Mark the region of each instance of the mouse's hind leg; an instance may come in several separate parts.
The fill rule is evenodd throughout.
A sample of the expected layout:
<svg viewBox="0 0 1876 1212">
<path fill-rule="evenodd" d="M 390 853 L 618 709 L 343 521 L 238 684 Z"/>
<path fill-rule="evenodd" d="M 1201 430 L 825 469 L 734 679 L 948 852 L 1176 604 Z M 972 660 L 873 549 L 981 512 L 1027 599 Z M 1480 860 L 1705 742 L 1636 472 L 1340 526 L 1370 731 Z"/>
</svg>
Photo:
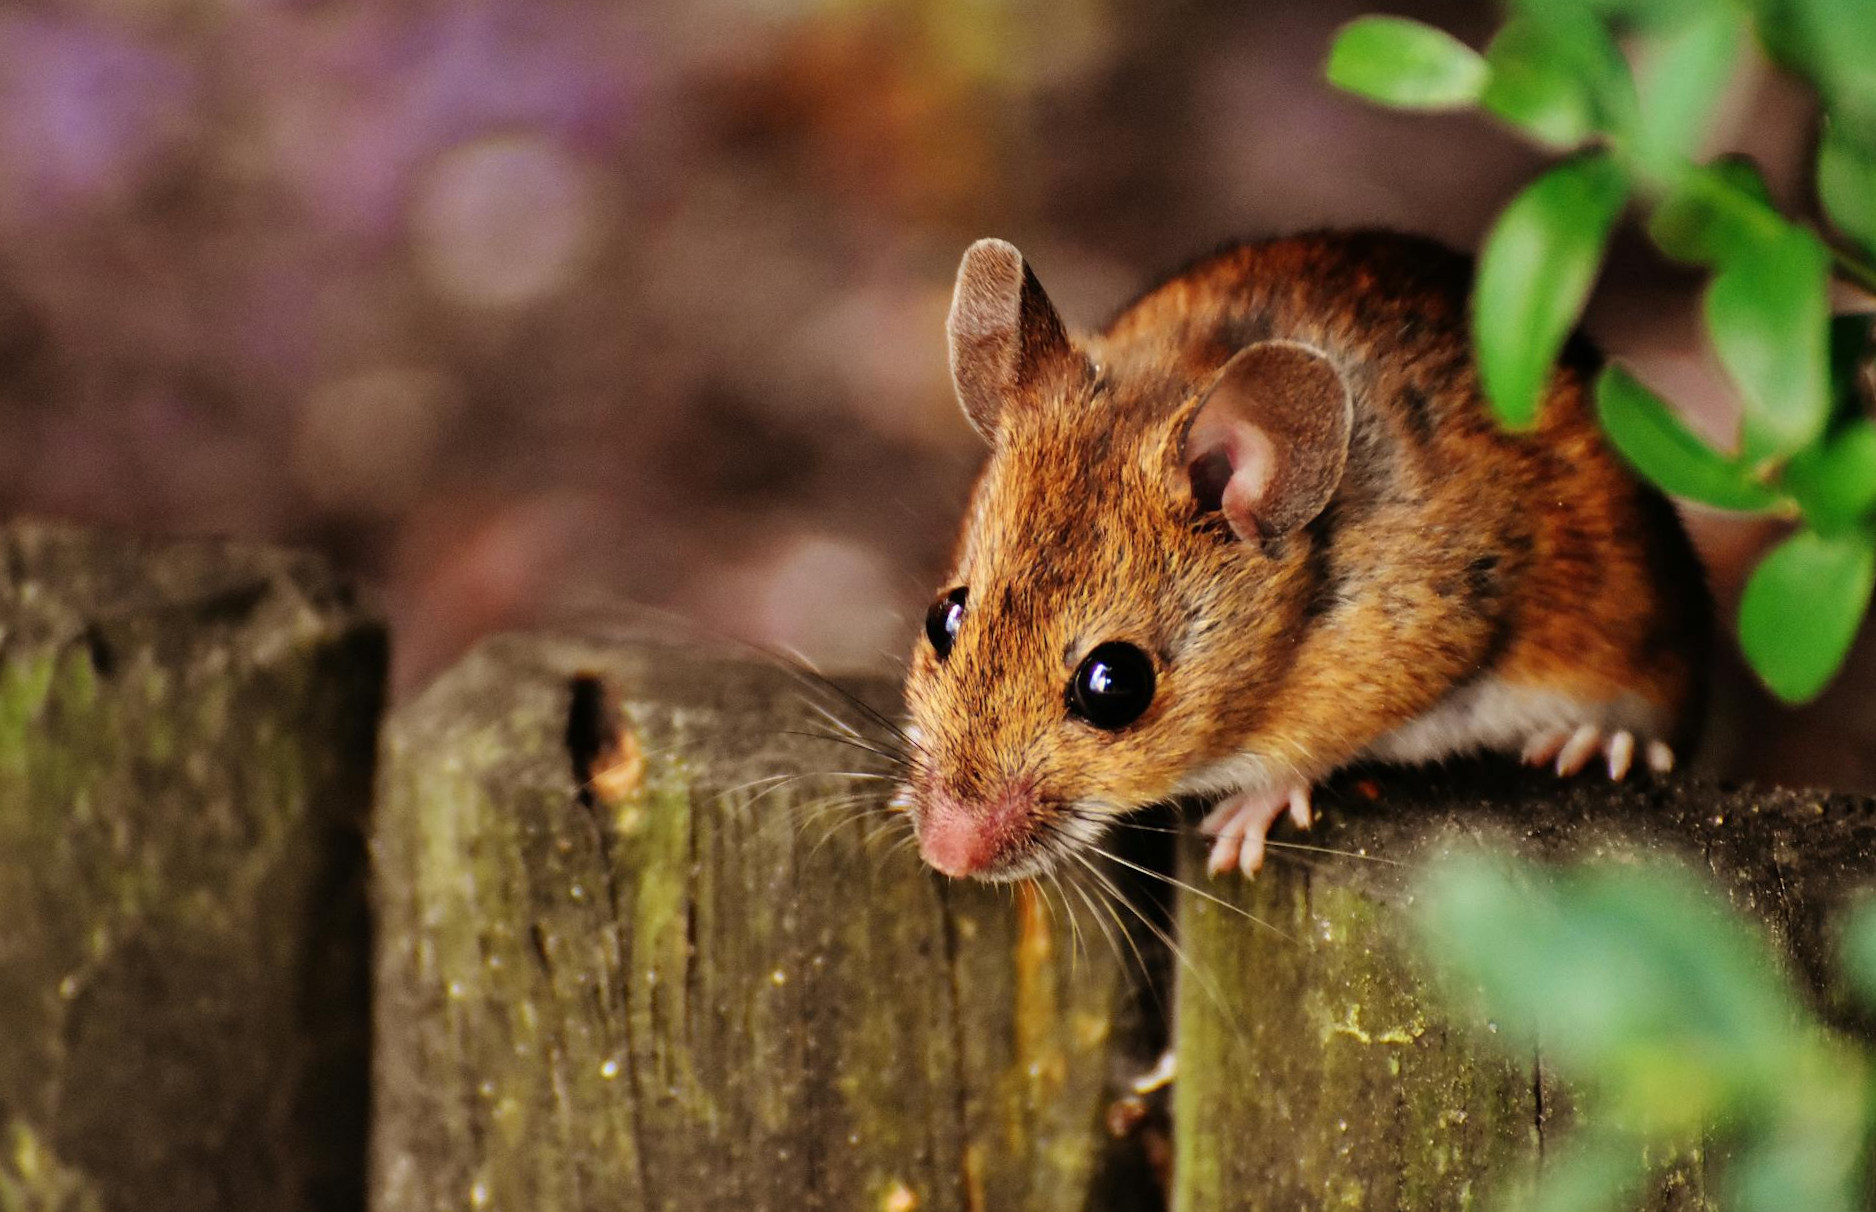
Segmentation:
<svg viewBox="0 0 1876 1212">
<path fill-rule="evenodd" d="M 1670 772 L 1676 763 L 1672 747 L 1660 739 L 1638 740 L 1634 732 L 1621 728 L 1606 729 L 1592 722 L 1574 727 L 1554 727 L 1535 733 L 1525 742 L 1520 757 L 1525 764 L 1538 767 L 1553 765 L 1560 778 L 1575 775 L 1597 756 L 1602 756 L 1610 779 L 1619 781 L 1627 776 L 1638 754 L 1649 769 L 1658 775 Z"/>
<path fill-rule="evenodd" d="M 1559 776 L 1576 775 L 1598 757 L 1611 778 L 1621 780 L 1639 765 L 1661 774 L 1673 769 L 1676 756 L 1664 736 L 1667 714 L 1624 686 L 1600 684 L 1559 685 L 1516 681 L 1501 676 L 1481 679 L 1463 687 L 1420 716 L 1382 736 L 1365 751 L 1368 758 L 1417 764 L 1482 750 L 1518 755 L 1530 766 L 1553 766 Z"/>
</svg>

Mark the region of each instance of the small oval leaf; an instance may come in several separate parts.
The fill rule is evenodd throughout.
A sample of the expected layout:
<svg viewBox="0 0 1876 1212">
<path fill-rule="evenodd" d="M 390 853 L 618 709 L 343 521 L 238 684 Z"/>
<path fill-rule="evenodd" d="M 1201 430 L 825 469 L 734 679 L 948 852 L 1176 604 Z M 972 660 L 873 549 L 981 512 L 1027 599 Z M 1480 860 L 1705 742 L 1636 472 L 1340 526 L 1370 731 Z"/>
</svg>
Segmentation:
<svg viewBox="0 0 1876 1212">
<path fill-rule="evenodd" d="M 1784 472 L 1783 483 L 1800 504 L 1807 519 L 1820 532 L 1833 533 L 1865 523 L 1876 511 L 1876 423 L 1860 416 L 1822 442 L 1796 453 Z"/>
<path fill-rule="evenodd" d="M 1829 253 L 1811 232 L 1787 224 L 1777 236 L 1730 250 L 1709 285 L 1704 298 L 1705 323 L 1717 353 L 1743 396 L 1742 453 L 1754 467 L 1784 458 L 1817 438 L 1829 416 L 1829 368 L 1827 342 Z"/>
<path fill-rule="evenodd" d="M 1758 35 L 1773 58 L 1806 79 L 1815 89 L 1825 111 L 1866 154 L 1876 156 L 1876 53 L 1876 5 L 1866 0 L 1754 0 Z"/>
<path fill-rule="evenodd" d="M 1472 304 L 1472 326 L 1481 376 L 1487 395 L 1501 420 L 1513 428 L 1528 427 L 1536 422 L 1540 398 L 1559 350 L 1580 315 L 1595 278 L 1610 231 L 1627 195 L 1621 171 L 1605 156 L 1593 154 L 1567 161 L 1545 173 L 1515 198 L 1497 220 L 1481 251 Z"/>
<path fill-rule="evenodd" d="M 1726 156 L 1683 173 L 1655 207 L 1647 226 L 1651 239 L 1668 256 L 1691 263 L 1712 265 L 1748 247 L 1780 234 L 1786 223 L 1772 203 L 1758 166 L 1744 156 Z"/>
<path fill-rule="evenodd" d="M 1717 101 L 1734 74 L 1746 29 L 1744 10 L 1719 3 L 1693 19 L 1666 29 L 1643 45 L 1639 82 L 1639 113 L 1633 146 L 1637 155 L 1657 173 L 1670 173 L 1699 149 L 1699 144 L 1713 116 Z"/>
<path fill-rule="evenodd" d="M 1818 154 L 1818 189 L 1820 201 L 1834 226 L 1871 253 L 1876 253 L 1876 157 L 1867 156 L 1846 137 L 1839 122 L 1828 122 L 1825 127 Z"/>
<path fill-rule="evenodd" d="M 1596 383 L 1596 405 L 1600 422 L 1614 445 L 1643 476 L 1669 493 L 1726 510 L 1755 511 L 1769 508 L 1779 500 L 1775 493 L 1752 481 L 1743 467 L 1706 444 L 1686 428 L 1663 401 L 1625 371 L 1613 365 L 1605 368 Z"/>
<path fill-rule="evenodd" d="M 1633 103 L 1626 67 L 1602 24 L 1586 14 L 1554 12 L 1545 17 L 1533 12 L 1509 21 L 1486 48 L 1485 59 L 1489 72 L 1478 100 L 1482 107 L 1546 145 L 1563 150 L 1579 146 L 1615 113 L 1625 113 Z"/>
<path fill-rule="evenodd" d="M 1447 109 L 1468 106 L 1476 102 L 1487 76 L 1483 57 L 1441 29 L 1405 18 L 1374 16 L 1357 19 L 1342 27 L 1334 39 L 1326 67 L 1326 78 L 1338 87 L 1383 104 L 1411 109 Z"/>
<path fill-rule="evenodd" d="M 1740 642 L 1750 664 L 1774 695 L 1789 703 L 1804 703 L 1818 696 L 1838 670 L 1865 615 L 1876 578 L 1876 540 L 1866 528 L 1828 536 L 1807 529 L 1796 533 L 1776 547 L 1751 574 L 1741 601 L 1738 622 Z"/>
<path fill-rule="evenodd" d="M 1710 0 L 1509 0 L 1508 7 L 1515 12 L 1528 12 L 1551 17 L 1559 11 L 1577 11 L 1621 26 L 1645 31 L 1680 24 L 1705 12 L 1710 5 Z"/>
</svg>

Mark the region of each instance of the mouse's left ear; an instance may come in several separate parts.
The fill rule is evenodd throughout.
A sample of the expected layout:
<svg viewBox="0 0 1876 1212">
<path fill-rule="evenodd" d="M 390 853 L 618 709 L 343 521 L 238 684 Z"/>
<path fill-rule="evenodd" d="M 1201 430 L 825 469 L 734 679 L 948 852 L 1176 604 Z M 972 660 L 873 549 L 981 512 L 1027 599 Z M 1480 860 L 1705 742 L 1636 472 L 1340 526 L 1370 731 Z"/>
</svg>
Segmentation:
<svg viewBox="0 0 1876 1212">
<path fill-rule="evenodd" d="M 1264 341 L 1240 350 L 1218 373 L 1187 425 L 1180 457 L 1201 510 L 1220 509 L 1234 532 L 1245 541 L 1263 541 L 1289 534 L 1318 516 L 1341 481 L 1347 460 L 1352 422 L 1352 399 L 1341 374 L 1318 349 L 1289 341 Z"/>
<path fill-rule="evenodd" d="M 1018 249 L 1003 240 L 981 239 L 969 247 L 960 265 L 947 324 L 951 372 L 959 401 L 972 427 L 992 443 L 1004 411 L 1040 392 L 1057 390 L 1077 373 L 1089 373 L 1088 360 L 1073 347 L 1056 310 Z"/>
</svg>

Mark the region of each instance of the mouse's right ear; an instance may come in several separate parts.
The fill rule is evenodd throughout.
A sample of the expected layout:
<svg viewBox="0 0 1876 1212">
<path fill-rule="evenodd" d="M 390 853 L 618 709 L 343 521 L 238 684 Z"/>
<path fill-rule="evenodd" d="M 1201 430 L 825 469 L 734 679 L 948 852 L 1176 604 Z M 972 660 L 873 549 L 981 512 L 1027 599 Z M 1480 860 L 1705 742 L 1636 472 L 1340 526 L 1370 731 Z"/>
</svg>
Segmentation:
<svg viewBox="0 0 1876 1212">
<path fill-rule="evenodd" d="M 1237 537 L 1253 542 L 1283 537 L 1314 519 L 1324 509 L 1340 482 L 1347 460 L 1352 424 L 1352 398 L 1340 373 L 1321 351 L 1297 342 L 1270 340 L 1242 348 L 1220 370 L 1186 425 L 1180 455 L 1193 495 L 1201 510 L 1220 510 Z"/>
<path fill-rule="evenodd" d="M 1001 239 L 982 239 L 970 246 L 960 264 L 947 325 L 951 374 L 960 403 L 973 428 L 988 441 L 992 441 L 1005 408 L 1040 390 L 1051 389 L 1088 363 L 1072 346 L 1056 310 L 1018 250 Z"/>
</svg>

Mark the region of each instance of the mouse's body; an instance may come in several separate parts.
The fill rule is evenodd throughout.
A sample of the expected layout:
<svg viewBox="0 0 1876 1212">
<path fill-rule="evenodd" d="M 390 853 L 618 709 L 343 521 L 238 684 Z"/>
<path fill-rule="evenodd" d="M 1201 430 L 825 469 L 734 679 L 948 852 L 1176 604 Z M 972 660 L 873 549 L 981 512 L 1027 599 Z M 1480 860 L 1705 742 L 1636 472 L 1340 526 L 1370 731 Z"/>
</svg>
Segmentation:
<svg viewBox="0 0 1876 1212">
<path fill-rule="evenodd" d="M 1379 233 L 1320 234 L 1235 247 L 1198 262 L 1137 299 L 1098 334 L 1072 341 L 1022 258 L 1009 245 L 983 240 L 964 258 L 950 324 L 954 378 L 967 415 L 992 444 L 949 578 L 914 655 L 907 690 L 916 754 L 906 792 L 927 861 L 951 874 L 1016 879 L 1091 841 L 1108 818 L 1183 794 L 1225 797 L 1210 819 L 1214 866 L 1257 867 L 1268 827 L 1286 808 L 1306 824 L 1310 786 L 1355 759 L 1420 762 L 1468 751 L 1504 750 L 1572 772 L 1600 753 L 1618 778 L 1638 756 L 1660 770 L 1686 736 L 1699 698 L 1708 606 L 1700 570 L 1670 505 L 1634 478 L 1599 436 L 1587 401 L 1594 354 L 1574 344 L 1553 380 L 1537 428 L 1521 435 L 1501 430 L 1481 397 L 1466 328 L 1467 261 L 1425 240 Z"/>
</svg>

